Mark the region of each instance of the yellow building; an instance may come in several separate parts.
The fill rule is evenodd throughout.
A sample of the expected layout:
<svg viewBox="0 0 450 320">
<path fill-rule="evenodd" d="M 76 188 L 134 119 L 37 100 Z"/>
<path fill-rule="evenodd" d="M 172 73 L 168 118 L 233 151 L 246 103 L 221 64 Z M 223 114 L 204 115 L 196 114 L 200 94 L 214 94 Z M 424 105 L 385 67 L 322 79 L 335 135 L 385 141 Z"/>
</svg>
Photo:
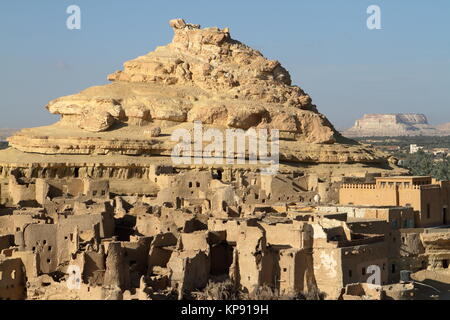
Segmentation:
<svg viewBox="0 0 450 320">
<path fill-rule="evenodd" d="M 448 212 L 450 195 L 450 181 L 442 181 L 438 182 L 430 177 L 406 176 L 401 176 L 397 177 L 385 177 L 375 178 L 375 183 L 369 183 L 343 184 L 340 189 L 339 196 L 340 205 L 388 206 L 399 206 L 412 207 L 415 212 L 415 227 L 429 227 L 450 224 L 450 216 Z"/>
</svg>

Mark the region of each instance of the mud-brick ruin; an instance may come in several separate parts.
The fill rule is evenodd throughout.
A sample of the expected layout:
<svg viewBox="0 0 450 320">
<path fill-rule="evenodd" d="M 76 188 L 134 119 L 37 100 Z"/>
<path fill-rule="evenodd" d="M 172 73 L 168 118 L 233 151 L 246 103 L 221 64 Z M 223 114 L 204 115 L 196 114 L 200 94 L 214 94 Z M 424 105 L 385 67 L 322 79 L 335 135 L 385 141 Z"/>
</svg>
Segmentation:
<svg viewBox="0 0 450 320">
<path fill-rule="evenodd" d="M 421 189 L 433 188 L 434 182 L 419 179 L 408 181 L 417 199 L 401 203 L 388 199 L 378 204 L 374 179 L 391 185 L 390 177 L 408 174 L 393 159 L 373 148 L 342 137 L 301 88 L 292 85 L 290 75 L 278 61 L 267 60 L 262 54 L 231 38 L 229 29 L 205 28 L 178 19 L 169 22 L 175 34 L 172 42 L 136 59 L 126 62 L 123 69 L 109 76 L 110 84 L 87 89 L 78 94 L 59 98 L 48 103 L 47 110 L 61 117 L 59 122 L 49 126 L 22 130 L 9 138 L 9 148 L 0 151 L 0 299 L 183 299 L 258 298 L 258 292 L 271 292 L 273 298 L 378 299 L 412 299 L 416 294 L 415 283 L 405 280 L 405 273 L 424 280 L 432 272 L 448 268 L 450 257 L 450 241 L 445 229 L 429 229 L 443 224 L 436 216 L 441 208 L 422 205 Z M 277 175 L 262 174 L 261 166 L 253 164 L 174 164 L 170 155 L 176 143 L 170 136 L 177 129 L 192 130 L 195 121 L 200 121 L 206 129 L 278 129 L 280 138 L 280 165 Z M 441 206 L 448 206 L 447 184 L 443 184 L 435 196 Z M 427 210 L 432 210 L 433 220 L 426 224 Z M 358 190 L 358 202 L 352 196 L 351 190 Z M 375 268 L 378 273 L 375 281 L 370 280 Z"/>
</svg>

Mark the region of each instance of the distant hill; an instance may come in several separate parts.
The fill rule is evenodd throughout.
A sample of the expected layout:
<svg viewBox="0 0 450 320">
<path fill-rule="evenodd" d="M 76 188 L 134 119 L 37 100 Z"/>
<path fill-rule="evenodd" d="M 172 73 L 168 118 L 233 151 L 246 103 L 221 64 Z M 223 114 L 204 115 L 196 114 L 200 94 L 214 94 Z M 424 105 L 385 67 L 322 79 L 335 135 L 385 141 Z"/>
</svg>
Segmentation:
<svg viewBox="0 0 450 320">
<path fill-rule="evenodd" d="M 0 141 L 6 141 L 6 138 L 10 136 L 17 131 L 18 131 L 18 129 L 2 128 L 0 128 Z"/>
<path fill-rule="evenodd" d="M 375 137 L 412 136 L 444 136 L 450 134 L 450 123 L 436 127 L 429 124 L 427 118 L 424 114 L 418 114 L 412 113 L 410 114 L 366 114 L 360 119 L 356 120 L 355 125 L 348 129 L 343 131 L 342 134 L 347 137 Z"/>
</svg>

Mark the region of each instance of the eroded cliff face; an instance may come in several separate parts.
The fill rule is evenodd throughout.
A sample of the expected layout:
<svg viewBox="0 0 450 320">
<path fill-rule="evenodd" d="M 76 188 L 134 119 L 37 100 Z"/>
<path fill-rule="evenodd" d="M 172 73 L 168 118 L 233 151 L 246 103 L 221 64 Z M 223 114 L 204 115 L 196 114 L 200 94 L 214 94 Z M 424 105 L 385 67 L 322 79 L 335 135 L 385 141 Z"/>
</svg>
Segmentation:
<svg viewBox="0 0 450 320">
<path fill-rule="evenodd" d="M 425 135 L 439 135 L 441 132 L 429 124 L 425 114 L 365 114 L 362 119 L 356 120 L 355 125 L 351 128 L 343 132 L 343 136 L 352 137 L 379 136 L 402 136 Z"/>
<path fill-rule="evenodd" d="M 292 85 L 289 73 L 278 61 L 268 60 L 259 52 L 231 38 L 229 29 L 209 28 L 202 29 L 197 25 L 189 24 L 179 18 L 170 22 L 175 35 L 171 43 L 145 55 L 124 63 L 124 69 L 110 75 L 111 84 L 89 88 L 77 94 L 59 98 L 49 102 L 47 108 L 51 113 L 61 115 L 61 120 L 52 126 L 22 130 L 9 139 L 10 145 L 20 151 L 47 154 L 97 155 L 113 154 L 132 155 L 170 155 L 174 144 L 170 139 L 171 132 L 179 128 L 191 129 L 193 121 L 200 121 L 206 126 L 223 130 L 230 128 L 247 130 L 251 128 L 280 129 L 280 156 L 282 161 L 317 163 L 386 163 L 386 156 L 371 148 L 343 139 L 326 117 L 318 112 L 309 95 L 297 86 Z"/>
</svg>

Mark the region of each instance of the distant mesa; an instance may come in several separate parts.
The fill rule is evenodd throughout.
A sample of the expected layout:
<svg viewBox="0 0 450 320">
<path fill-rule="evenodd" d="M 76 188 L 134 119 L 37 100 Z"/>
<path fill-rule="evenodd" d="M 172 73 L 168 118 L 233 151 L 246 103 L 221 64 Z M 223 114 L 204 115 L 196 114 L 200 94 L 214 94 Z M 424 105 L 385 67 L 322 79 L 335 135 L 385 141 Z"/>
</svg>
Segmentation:
<svg viewBox="0 0 450 320">
<path fill-rule="evenodd" d="M 397 114 L 366 114 L 360 119 L 356 120 L 355 125 L 341 133 L 347 137 L 351 137 L 402 136 L 442 136 L 450 134 L 450 123 L 436 127 L 429 124 L 427 118 L 424 114 L 408 113 L 399 113 Z"/>
</svg>

